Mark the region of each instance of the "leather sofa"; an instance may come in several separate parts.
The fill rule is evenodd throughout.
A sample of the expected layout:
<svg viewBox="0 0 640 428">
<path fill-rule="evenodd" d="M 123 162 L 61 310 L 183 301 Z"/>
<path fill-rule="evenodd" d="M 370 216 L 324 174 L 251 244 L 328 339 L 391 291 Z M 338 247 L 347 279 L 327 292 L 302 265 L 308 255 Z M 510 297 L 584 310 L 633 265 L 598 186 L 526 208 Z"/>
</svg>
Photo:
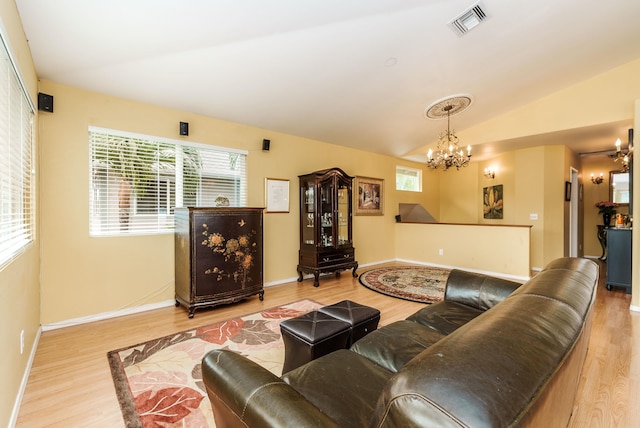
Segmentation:
<svg viewBox="0 0 640 428">
<path fill-rule="evenodd" d="M 405 319 L 382 327 L 354 343 L 349 350 L 339 350 L 312 361 L 279 377 L 232 351 L 216 350 L 206 354 L 202 363 L 203 378 L 218 426 L 281 427 L 465 427 L 566 426 L 570 418 L 581 372 L 587 350 L 599 271 L 596 263 L 585 259 L 561 258 L 553 261 L 526 283 L 520 284 L 487 276 L 454 270 L 448 278 L 444 301 L 426 307 Z"/>
</svg>

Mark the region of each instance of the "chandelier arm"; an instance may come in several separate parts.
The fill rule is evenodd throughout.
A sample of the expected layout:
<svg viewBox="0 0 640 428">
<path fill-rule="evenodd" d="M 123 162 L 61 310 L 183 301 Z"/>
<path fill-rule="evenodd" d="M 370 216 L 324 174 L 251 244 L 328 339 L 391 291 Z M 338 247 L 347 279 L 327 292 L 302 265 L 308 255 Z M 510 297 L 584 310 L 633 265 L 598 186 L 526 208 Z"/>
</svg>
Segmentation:
<svg viewBox="0 0 640 428">
<path fill-rule="evenodd" d="M 448 105 L 443 108 L 447 113 L 447 130 L 440 135 L 437 145 L 437 151 L 428 153 L 427 166 L 434 171 L 440 168 L 445 171 L 455 166 L 458 171 L 462 167 L 468 167 L 471 157 L 469 145 L 466 157 L 461 149 L 460 151 L 458 144 L 459 140 L 455 133 L 451 131 L 450 122 L 450 116 L 453 105 Z"/>
</svg>

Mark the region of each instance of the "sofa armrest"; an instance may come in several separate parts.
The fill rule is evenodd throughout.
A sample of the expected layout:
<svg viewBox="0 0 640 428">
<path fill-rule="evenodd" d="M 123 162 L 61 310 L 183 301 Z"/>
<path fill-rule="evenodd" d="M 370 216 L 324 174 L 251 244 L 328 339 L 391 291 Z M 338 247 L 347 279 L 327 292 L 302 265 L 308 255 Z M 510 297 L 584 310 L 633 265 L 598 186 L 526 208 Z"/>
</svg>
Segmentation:
<svg viewBox="0 0 640 428">
<path fill-rule="evenodd" d="M 334 421 L 316 407 L 285 382 L 266 369 L 238 354 L 227 350 L 213 350 L 206 354 L 202 361 L 202 376 L 212 407 L 217 426 L 230 427 L 264 427 L 285 426 L 308 427 L 337 427 Z"/>
<path fill-rule="evenodd" d="M 444 300 L 459 303 L 482 310 L 487 310 L 503 300 L 520 286 L 521 283 L 491 276 L 454 269 L 450 273 L 447 281 Z"/>
</svg>

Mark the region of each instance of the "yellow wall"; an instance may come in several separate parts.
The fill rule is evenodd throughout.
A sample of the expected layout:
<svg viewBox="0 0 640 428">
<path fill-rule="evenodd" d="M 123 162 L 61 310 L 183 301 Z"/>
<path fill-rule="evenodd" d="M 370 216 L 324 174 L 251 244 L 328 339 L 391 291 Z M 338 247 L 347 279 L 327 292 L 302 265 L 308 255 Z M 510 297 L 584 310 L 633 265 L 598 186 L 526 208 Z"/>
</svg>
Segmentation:
<svg viewBox="0 0 640 428">
<path fill-rule="evenodd" d="M 542 98 L 534 102 L 457 133 L 461 141 L 473 141 L 477 144 L 564 130 L 628 120 L 634 117 L 634 100 L 640 96 L 640 59 L 631 62 Z"/>
<path fill-rule="evenodd" d="M 40 303 L 39 288 L 39 246 L 37 241 L 38 229 L 36 224 L 36 242 L 9 264 L 0 270 L 0 343 L 2 344 L 0 352 L 0 376 L 2 380 L 0 388 L 0 426 L 7 426 L 11 418 L 17 395 L 27 367 L 29 357 L 40 325 L 39 314 Z M 10 50 L 19 67 L 31 99 L 37 100 L 37 80 L 34 67 L 21 23 L 13 0 L 0 0 L 0 27 L 4 38 L 10 45 Z M 24 353 L 20 354 L 20 333 L 23 329 L 25 333 L 25 346 Z M 35 154 L 37 158 L 37 144 Z"/>
<path fill-rule="evenodd" d="M 618 169 L 619 165 L 615 163 L 605 154 L 600 154 L 596 155 L 586 156 L 582 159 L 583 170 L 584 192 L 584 208 L 585 254 L 587 256 L 601 257 L 602 253 L 602 248 L 597 238 L 597 225 L 603 224 L 602 215 L 598 213 L 599 209 L 595 207 L 596 202 L 610 200 L 609 193 L 609 172 Z M 604 182 L 598 185 L 591 182 L 590 175 L 592 172 L 596 177 L 602 172 L 604 175 Z M 628 213 L 628 207 L 622 206 L 616 210 L 621 213 Z"/>
<path fill-rule="evenodd" d="M 535 269 L 539 269 L 555 258 L 569 254 L 564 243 L 568 241 L 568 224 L 563 220 L 568 209 L 564 202 L 564 184 L 569 178 L 569 165 L 579 168 L 576 164 L 576 157 L 564 146 L 540 146 L 505 153 L 488 160 L 476 162 L 459 171 L 439 171 L 441 199 L 440 210 L 440 221 L 450 223 L 488 224 L 503 225 L 531 225 L 531 266 Z M 503 219 L 484 219 L 482 207 L 483 203 L 482 197 L 484 187 L 502 185 L 504 202 Z M 494 169 L 496 173 L 494 180 L 484 177 L 484 170 L 488 167 Z M 531 220 L 531 214 L 537 214 L 537 220 Z"/>
<path fill-rule="evenodd" d="M 266 177 L 291 180 L 290 213 L 264 213 L 264 243 L 265 280 L 266 284 L 295 278 L 298 259 L 298 175 L 330 167 L 340 167 L 349 174 L 385 179 L 384 216 L 354 216 L 354 239 L 357 260 L 361 265 L 394 258 L 394 225 L 398 202 L 418 202 L 425 206 L 438 208 L 438 200 L 428 191 L 421 194 L 395 191 L 395 165 L 400 164 L 417 168 L 421 165 L 388 157 L 224 121 L 108 96 L 50 82 L 42 81 L 42 90 L 54 96 L 56 108 L 53 114 L 43 114 L 41 120 L 42 168 L 42 205 L 44 214 L 42 221 L 42 302 L 41 323 L 46 324 L 170 300 L 174 297 L 173 234 L 151 236 L 90 238 L 88 231 L 89 161 L 87 129 L 90 125 L 176 139 L 183 138 L 195 142 L 248 150 L 248 206 L 264 206 L 264 181 Z M 178 137 L 178 124 L 182 120 L 190 123 L 190 136 Z M 270 152 L 261 151 L 263 137 L 271 140 Z M 430 189 L 430 181 L 425 180 L 425 188 Z"/>
<path fill-rule="evenodd" d="M 447 267 L 453 267 L 527 281 L 531 274 L 529 255 L 530 243 L 530 228 L 525 226 L 492 226 L 472 224 L 441 224 L 397 223 L 396 228 L 396 257 L 401 260 L 434 264 Z"/>
</svg>

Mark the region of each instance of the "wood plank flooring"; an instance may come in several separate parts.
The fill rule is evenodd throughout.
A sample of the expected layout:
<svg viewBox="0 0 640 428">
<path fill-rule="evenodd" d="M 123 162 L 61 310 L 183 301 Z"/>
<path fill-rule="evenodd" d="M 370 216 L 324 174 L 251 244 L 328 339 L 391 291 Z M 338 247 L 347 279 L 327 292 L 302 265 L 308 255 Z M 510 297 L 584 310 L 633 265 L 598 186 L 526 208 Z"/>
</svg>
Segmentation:
<svg viewBox="0 0 640 428">
<path fill-rule="evenodd" d="M 124 426 L 106 357 L 107 352 L 166 335 L 306 298 L 325 304 L 331 304 L 346 298 L 381 309 L 381 326 L 404 318 L 422 307 L 422 304 L 388 297 L 364 288 L 348 271 L 338 277 L 322 276 L 319 288 L 312 287 L 312 279 L 269 287 L 265 291 L 265 300 L 261 302 L 254 296 L 240 303 L 196 312 L 194 319 L 189 319 L 184 308 L 170 307 L 93 323 L 44 332 L 41 337 L 20 410 L 16 427 L 120 427 Z M 598 289 L 596 310 L 589 349 L 570 427 L 640 427 L 640 416 L 636 410 L 640 405 L 640 314 L 629 312 L 630 297 L 621 290 L 606 291 L 602 277 Z"/>
</svg>

